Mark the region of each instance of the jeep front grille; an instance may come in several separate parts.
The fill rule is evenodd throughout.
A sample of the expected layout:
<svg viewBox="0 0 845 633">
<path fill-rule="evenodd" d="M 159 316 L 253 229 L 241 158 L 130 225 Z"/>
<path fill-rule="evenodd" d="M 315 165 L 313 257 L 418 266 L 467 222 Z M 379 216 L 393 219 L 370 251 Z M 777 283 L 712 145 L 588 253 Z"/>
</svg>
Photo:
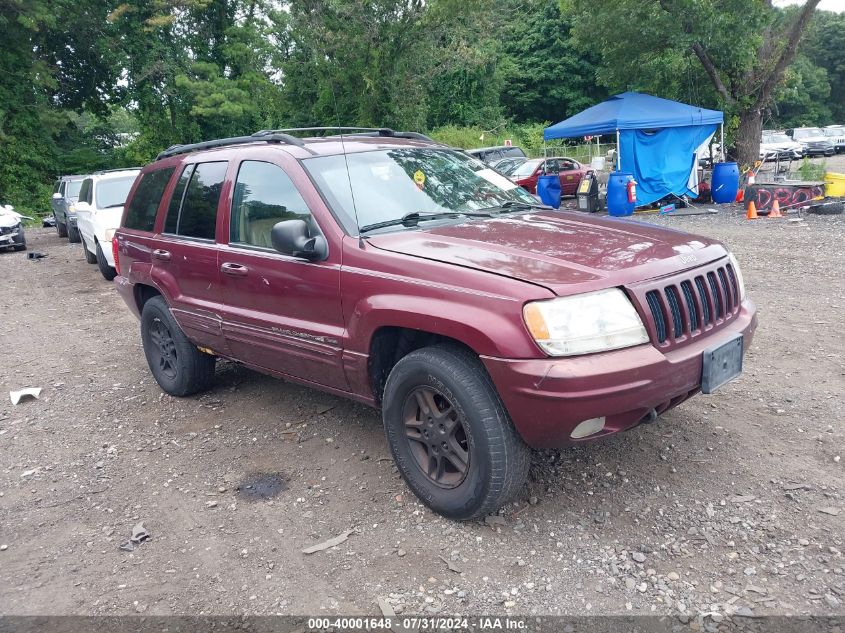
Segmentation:
<svg viewBox="0 0 845 633">
<path fill-rule="evenodd" d="M 646 283 L 630 289 L 642 307 L 646 317 L 646 326 L 655 342 L 660 346 L 669 346 L 690 340 L 703 333 L 720 327 L 740 311 L 739 288 L 736 275 L 730 263 L 723 261 L 719 263 L 690 271 L 676 277 Z"/>
</svg>

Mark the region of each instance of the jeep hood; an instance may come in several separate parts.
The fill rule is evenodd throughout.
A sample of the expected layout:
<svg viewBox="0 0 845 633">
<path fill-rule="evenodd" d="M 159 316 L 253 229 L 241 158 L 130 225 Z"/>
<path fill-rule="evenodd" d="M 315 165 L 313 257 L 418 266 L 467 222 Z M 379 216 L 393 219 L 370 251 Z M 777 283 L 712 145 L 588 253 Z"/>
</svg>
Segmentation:
<svg viewBox="0 0 845 633">
<path fill-rule="evenodd" d="M 727 251 L 720 243 L 706 238 L 631 220 L 598 218 L 570 212 L 545 212 L 530 214 L 509 215 L 490 219 L 470 220 L 454 225 L 373 235 L 367 238 L 367 242 L 379 249 L 505 276 L 542 286 L 559 295 L 633 283 L 671 274 L 708 263 L 726 255 Z"/>
</svg>

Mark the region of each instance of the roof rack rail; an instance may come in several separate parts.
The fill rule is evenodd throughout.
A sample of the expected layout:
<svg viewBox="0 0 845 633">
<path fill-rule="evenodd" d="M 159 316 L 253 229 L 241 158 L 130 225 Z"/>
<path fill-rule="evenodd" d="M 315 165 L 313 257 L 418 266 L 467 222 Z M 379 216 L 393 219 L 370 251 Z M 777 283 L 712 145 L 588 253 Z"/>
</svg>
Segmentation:
<svg viewBox="0 0 845 633">
<path fill-rule="evenodd" d="M 346 126 L 317 126 L 315 127 L 307 127 L 289 128 L 270 130 L 264 130 L 255 133 L 255 136 L 278 133 L 305 132 L 313 132 L 322 131 L 346 133 L 347 136 L 368 136 L 377 137 L 400 138 L 419 140 L 439 144 L 431 138 L 418 132 L 406 131 L 397 131 L 390 128 L 381 128 Z"/>
<path fill-rule="evenodd" d="M 143 169 L 140 167 L 124 167 L 120 168 L 116 168 L 101 170 L 96 171 L 91 173 L 91 175 L 100 175 L 115 172 L 125 171 L 138 170 Z"/>
<path fill-rule="evenodd" d="M 270 143 L 280 143 L 298 146 L 306 149 L 304 142 L 300 139 L 285 133 L 270 130 L 266 130 L 247 136 L 233 137 L 190 144 L 176 145 L 170 147 L 158 154 L 156 160 L 190 152 L 262 141 Z M 307 150 L 313 154 L 312 150 Z"/>
</svg>

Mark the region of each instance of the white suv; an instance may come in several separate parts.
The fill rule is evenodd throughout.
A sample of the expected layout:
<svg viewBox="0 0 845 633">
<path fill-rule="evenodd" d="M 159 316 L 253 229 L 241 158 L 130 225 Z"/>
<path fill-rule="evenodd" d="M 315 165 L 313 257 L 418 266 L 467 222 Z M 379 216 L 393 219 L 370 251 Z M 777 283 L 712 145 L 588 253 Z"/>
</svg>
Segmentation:
<svg viewBox="0 0 845 633">
<path fill-rule="evenodd" d="M 119 169 L 99 172 L 86 177 L 82 184 L 76 205 L 77 223 L 87 263 L 96 263 L 105 279 L 111 280 L 116 276 L 111 243 L 115 230 L 119 227 L 125 201 L 140 169 Z"/>
</svg>

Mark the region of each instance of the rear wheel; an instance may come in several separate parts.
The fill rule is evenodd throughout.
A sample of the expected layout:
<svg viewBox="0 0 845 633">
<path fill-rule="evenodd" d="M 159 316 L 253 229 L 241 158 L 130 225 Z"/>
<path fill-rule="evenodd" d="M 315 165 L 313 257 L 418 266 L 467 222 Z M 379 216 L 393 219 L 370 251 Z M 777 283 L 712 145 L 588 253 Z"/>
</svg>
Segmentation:
<svg viewBox="0 0 845 633">
<path fill-rule="evenodd" d="M 116 269 L 108 264 L 100 243 L 96 242 L 96 255 L 94 259 L 98 266 L 101 273 L 106 280 L 111 281 L 116 277 L 117 273 Z"/>
<path fill-rule="evenodd" d="M 70 243 L 80 243 L 81 237 L 78 227 L 68 224 L 67 227 L 67 233 L 68 239 Z"/>
<path fill-rule="evenodd" d="M 141 329 L 143 348 L 151 372 L 162 389 L 167 393 L 174 396 L 187 396 L 209 388 L 213 381 L 215 368 L 215 357 L 199 351 L 182 332 L 163 298 L 158 296 L 150 299 L 144 304 L 141 317 Z"/>
<path fill-rule="evenodd" d="M 530 451 L 516 431 L 486 371 L 476 356 L 457 346 L 440 345 L 414 351 L 400 360 L 388 376 L 383 401 L 383 421 L 393 457 L 402 476 L 413 492 L 431 509 L 448 518 L 462 520 L 477 518 L 494 512 L 516 494 L 525 482 L 530 462 Z"/>
<path fill-rule="evenodd" d="M 90 264 L 94 264 L 98 263 L 98 256 L 91 252 L 88 247 L 87 243 L 83 237 L 82 239 L 82 245 L 85 257 L 86 262 Z"/>
</svg>

